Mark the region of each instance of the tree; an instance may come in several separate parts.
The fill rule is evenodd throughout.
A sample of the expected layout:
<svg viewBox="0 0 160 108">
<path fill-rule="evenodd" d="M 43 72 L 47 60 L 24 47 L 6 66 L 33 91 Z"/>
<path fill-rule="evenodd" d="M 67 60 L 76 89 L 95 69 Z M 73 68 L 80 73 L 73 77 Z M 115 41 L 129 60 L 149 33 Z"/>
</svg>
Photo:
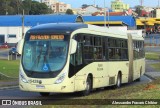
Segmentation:
<svg viewBox="0 0 160 108">
<path fill-rule="evenodd" d="M 0 13 L 1 15 L 5 15 L 9 13 L 8 10 L 10 1 L 8 0 L 1 0 L 0 5 Z"/>
<path fill-rule="evenodd" d="M 22 6 L 26 15 L 27 13 L 29 15 L 31 10 L 32 0 L 23 0 L 22 5 L 24 6 Z"/>
<path fill-rule="evenodd" d="M 49 8 L 48 7 L 46 4 L 37 2 L 38 1 L 30 0 L 1 0 L 0 5 L 0 15 L 13 15 L 22 14 L 23 9 L 25 13 L 25 14 L 30 15 L 30 14 L 34 15 L 41 14 L 45 14 L 52 13 L 51 9 Z"/>
<path fill-rule="evenodd" d="M 31 9 L 30 14 L 35 15 L 44 14 L 48 14 L 52 11 L 49 10 L 51 9 L 49 8 L 48 7 L 46 4 L 37 2 L 38 1 L 33 1 L 31 7 Z"/>
<path fill-rule="evenodd" d="M 13 10 L 15 14 L 21 14 L 22 10 L 23 10 L 22 5 L 22 0 L 11 0 L 10 5 L 12 8 L 13 6 Z"/>
<path fill-rule="evenodd" d="M 141 11 L 142 13 L 143 6 L 137 5 L 139 6 L 135 6 L 136 11 L 135 9 L 135 12 L 139 15 L 137 16 L 141 16 Z"/>
<path fill-rule="evenodd" d="M 66 14 L 70 15 L 74 14 L 72 10 L 71 9 L 67 9 Z"/>
</svg>

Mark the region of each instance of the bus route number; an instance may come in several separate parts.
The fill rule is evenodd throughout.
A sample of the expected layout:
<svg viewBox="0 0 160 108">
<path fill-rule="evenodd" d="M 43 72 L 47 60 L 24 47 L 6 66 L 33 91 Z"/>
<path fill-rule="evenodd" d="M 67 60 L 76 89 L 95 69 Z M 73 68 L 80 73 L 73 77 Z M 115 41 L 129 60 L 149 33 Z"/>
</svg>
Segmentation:
<svg viewBox="0 0 160 108">
<path fill-rule="evenodd" d="M 30 40 L 51 40 L 49 39 L 54 40 L 64 40 L 64 35 L 31 35 L 30 38 Z"/>
</svg>

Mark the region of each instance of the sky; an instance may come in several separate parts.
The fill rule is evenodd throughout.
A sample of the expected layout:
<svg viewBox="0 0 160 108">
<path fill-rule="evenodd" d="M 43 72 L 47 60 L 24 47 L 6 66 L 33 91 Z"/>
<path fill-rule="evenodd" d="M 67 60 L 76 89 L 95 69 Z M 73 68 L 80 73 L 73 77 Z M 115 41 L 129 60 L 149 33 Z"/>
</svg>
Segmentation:
<svg viewBox="0 0 160 108">
<path fill-rule="evenodd" d="M 86 4 L 90 5 L 94 4 L 94 0 L 59 0 L 59 1 L 64 2 L 68 4 L 71 4 L 72 8 L 77 8 L 81 7 L 82 4 Z M 158 0 L 144 0 L 144 6 L 157 7 L 158 5 Z M 140 0 L 122 0 L 123 2 L 130 5 L 130 7 L 133 7 L 137 5 L 140 5 L 140 1 L 139 3 Z M 104 7 L 104 0 L 95 0 L 96 1 L 96 5 L 101 6 L 99 7 Z M 111 4 L 111 1 L 115 1 L 113 0 L 105 0 L 106 2 L 106 6 L 110 8 Z"/>
</svg>

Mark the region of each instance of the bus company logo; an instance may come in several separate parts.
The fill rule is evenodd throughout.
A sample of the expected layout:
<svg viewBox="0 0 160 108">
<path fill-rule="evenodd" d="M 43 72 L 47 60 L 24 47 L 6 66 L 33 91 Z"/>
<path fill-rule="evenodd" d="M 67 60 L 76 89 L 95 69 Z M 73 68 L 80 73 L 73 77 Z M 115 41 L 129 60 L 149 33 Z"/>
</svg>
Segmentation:
<svg viewBox="0 0 160 108">
<path fill-rule="evenodd" d="M 42 84 L 42 80 L 33 80 L 31 79 L 27 81 L 30 83 L 35 83 Z"/>
<path fill-rule="evenodd" d="M 2 100 L 2 105 L 12 105 L 11 102 L 11 100 Z"/>
</svg>

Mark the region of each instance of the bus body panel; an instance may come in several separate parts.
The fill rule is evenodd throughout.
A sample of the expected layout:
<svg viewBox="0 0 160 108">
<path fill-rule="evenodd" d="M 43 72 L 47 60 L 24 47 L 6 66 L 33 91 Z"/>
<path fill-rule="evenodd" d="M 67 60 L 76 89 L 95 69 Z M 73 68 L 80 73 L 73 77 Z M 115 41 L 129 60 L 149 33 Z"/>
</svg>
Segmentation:
<svg viewBox="0 0 160 108">
<path fill-rule="evenodd" d="M 145 70 L 145 61 L 144 63 L 145 59 L 143 57 L 142 59 L 138 59 L 133 61 L 133 65 L 134 69 L 133 68 L 134 72 L 133 70 L 134 74 L 134 80 L 138 79 L 138 78 L 144 74 Z"/>
<path fill-rule="evenodd" d="M 114 85 L 117 79 L 118 72 L 121 72 L 122 74 L 122 83 L 127 83 L 128 81 L 128 61 L 116 62 L 117 61 L 113 62 L 109 62 L 110 61 L 106 62 L 95 62 L 90 64 L 86 66 L 78 72 L 77 72 L 76 76 L 83 76 L 83 81 L 87 80 L 86 79 L 84 76 L 86 75 L 87 78 L 87 75 L 91 73 L 93 76 L 93 88 L 97 88 L 102 87 Z M 76 88 L 80 88 L 81 87 L 77 87 L 80 86 L 76 84 L 75 86 L 77 86 Z"/>
</svg>

